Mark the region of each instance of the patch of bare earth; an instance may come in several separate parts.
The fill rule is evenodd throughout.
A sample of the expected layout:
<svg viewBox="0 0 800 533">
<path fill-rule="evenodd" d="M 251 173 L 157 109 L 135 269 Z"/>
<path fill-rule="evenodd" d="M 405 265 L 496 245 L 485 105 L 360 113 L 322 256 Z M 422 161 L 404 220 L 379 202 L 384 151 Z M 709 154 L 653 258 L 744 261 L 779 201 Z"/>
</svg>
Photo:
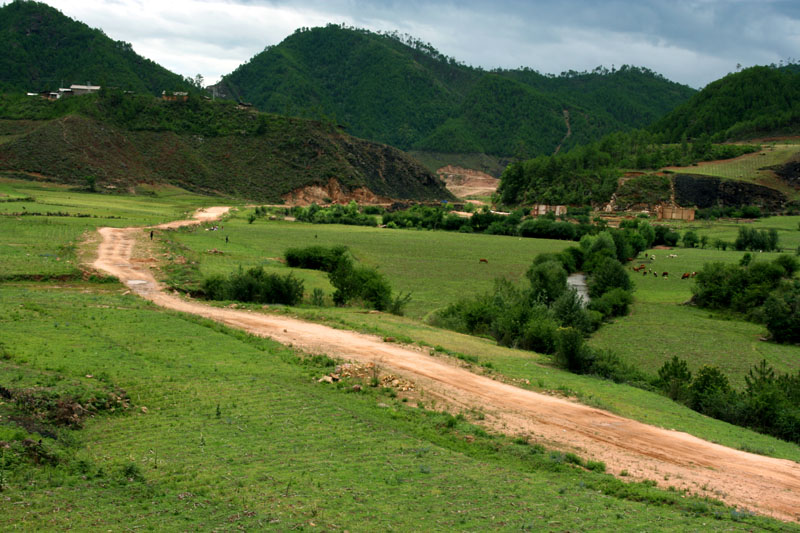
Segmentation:
<svg viewBox="0 0 800 533">
<path fill-rule="evenodd" d="M 437 173 L 441 179 L 445 182 L 447 189 L 455 196 L 462 199 L 473 196 L 490 196 L 495 193 L 499 184 L 499 179 L 480 171 L 449 165 L 439 169 Z"/>
<path fill-rule="evenodd" d="M 710 443 L 688 434 L 647 425 L 565 399 L 541 394 L 470 372 L 447 358 L 434 356 L 414 347 L 398 345 L 373 336 L 340 330 L 288 317 L 236 309 L 214 307 L 165 293 L 144 263 L 131 260 L 136 240 L 146 236 L 141 228 L 103 228 L 98 231 L 102 237 L 94 267 L 117 277 L 138 295 L 166 308 L 194 314 L 261 336 L 265 336 L 308 353 L 322 353 L 363 365 L 373 365 L 424 390 L 426 397 L 435 396 L 457 410 L 476 409 L 486 414 L 483 424 L 506 433 L 525 436 L 563 450 L 575 451 L 592 459 L 604 461 L 611 473 L 620 474 L 624 469 L 632 479 L 651 479 L 663 487 L 670 486 L 714 497 L 733 505 L 788 521 L 800 521 L 800 465 L 792 461 L 761 456 Z M 209 208 L 200 215 L 207 218 L 225 213 L 223 208 Z M 184 226 L 186 220 L 160 227 Z"/>
<path fill-rule="evenodd" d="M 356 188 L 348 191 L 344 190 L 338 180 L 332 177 L 326 185 L 311 185 L 300 188 L 283 195 L 282 198 L 286 205 L 308 206 L 312 203 L 322 204 L 331 203 L 346 204 L 353 200 L 362 205 L 367 204 L 389 204 L 393 202 L 390 198 L 382 197 L 375 194 L 367 188 L 363 187 Z"/>
</svg>

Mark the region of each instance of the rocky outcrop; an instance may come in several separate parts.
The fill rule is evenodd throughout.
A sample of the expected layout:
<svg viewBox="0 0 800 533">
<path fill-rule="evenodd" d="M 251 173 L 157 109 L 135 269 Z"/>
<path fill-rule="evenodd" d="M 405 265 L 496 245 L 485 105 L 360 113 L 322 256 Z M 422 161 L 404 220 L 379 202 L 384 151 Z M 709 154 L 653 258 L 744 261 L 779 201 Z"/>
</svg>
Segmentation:
<svg viewBox="0 0 800 533">
<path fill-rule="evenodd" d="M 705 208 L 715 206 L 729 206 L 756 205 L 770 211 L 777 210 L 783 207 L 787 200 L 784 194 L 771 188 L 746 182 L 713 177 L 684 174 L 676 174 L 673 178 L 675 190 L 675 204 L 686 207 L 695 206 L 699 208 Z"/>
</svg>

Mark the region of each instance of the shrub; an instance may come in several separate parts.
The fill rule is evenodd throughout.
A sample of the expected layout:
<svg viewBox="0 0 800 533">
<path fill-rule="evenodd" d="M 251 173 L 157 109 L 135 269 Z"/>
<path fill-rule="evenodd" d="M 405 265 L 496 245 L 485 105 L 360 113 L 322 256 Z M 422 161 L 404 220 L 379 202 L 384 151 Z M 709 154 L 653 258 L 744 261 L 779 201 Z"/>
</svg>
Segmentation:
<svg viewBox="0 0 800 533">
<path fill-rule="evenodd" d="M 556 335 L 556 359 L 560 365 L 572 372 L 577 373 L 584 373 L 591 368 L 592 358 L 593 354 L 584 343 L 582 332 L 574 328 L 569 327 L 567 328 L 558 328 Z"/>
<path fill-rule="evenodd" d="M 731 391 L 730 385 L 727 378 L 718 367 L 705 365 L 697 372 L 696 377 L 689 386 L 690 406 L 694 409 L 710 416 L 718 416 L 728 409 L 728 397 Z"/>
<path fill-rule="evenodd" d="M 589 305 L 589 309 L 597 311 L 605 317 L 623 316 L 627 315 L 629 307 L 633 299 L 631 293 L 621 288 L 614 288 L 604 294 L 598 298 L 592 299 Z"/>
<path fill-rule="evenodd" d="M 292 267 L 319 270 L 327 272 L 333 271 L 341 260 L 346 257 L 347 250 L 346 246 L 339 245 L 330 247 L 318 246 L 311 246 L 303 248 L 290 248 L 285 251 L 284 256 L 288 265 Z"/>
<path fill-rule="evenodd" d="M 764 317 L 767 328 L 770 334 L 775 341 L 783 343 L 785 342 L 794 343 L 800 342 L 800 282 L 795 281 L 772 294 L 768 297 L 764 305 Z"/>
<path fill-rule="evenodd" d="M 666 362 L 658 371 L 658 378 L 655 385 L 666 394 L 670 399 L 681 402 L 686 402 L 689 398 L 689 390 L 692 380 L 692 375 L 685 360 L 680 359 L 675 355 L 671 360 Z"/>
<path fill-rule="evenodd" d="M 340 261 L 336 269 L 329 273 L 330 282 L 336 289 L 333 295 L 334 302 L 340 306 L 346 305 L 354 300 L 360 300 L 365 304 L 377 310 L 385 310 L 391 305 L 391 288 L 388 281 L 380 272 L 373 268 L 352 265 L 351 261 Z"/>
<path fill-rule="evenodd" d="M 611 289 L 620 288 L 629 292 L 632 288 L 632 283 L 622 264 L 611 258 L 604 258 L 598 265 L 593 272 L 588 281 L 588 286 L 589 294 L 592 298 L 599 297 Z"/>
<path fill-rule="evenodd" d="M 303 282 L 297 279 L 290 273 L 284 276 L 266 273 L 262 267 L 255 267 L 245 271 L 240 268 L 238 272 L 231 274 L 228 279 L 218 275 L 207 278 L 201 285 L 202 290 L 206 298 L 216 300 L 234 300 L 267 304 L 274 304 L 295 305 L 301 301 L 303 294 Z"/>
<path fill-rule="evenodd" d="M 569 288 L 552 304 L 551 309 L 553 316 L 559 323 L 563 327 L 571 327 L 587 333 L 591 332 L 594 328 L 584 308 L 583 300 L 574 288 Z"/>
<path fill-rule="evenodd" d="M 560 261 L 550 260 L 539 264 L 533 263 L 526 274 L 531 286 L 531 297 L 548 305 L 557 299 L 563 294 L 567 287 L 567 273 Z"/>
<path fill-rule="evenodd" d="M 684 234 L 682 241 L 684 247 L 689 248 L 693 248 L 697 246 L 700 240 L 696 232 L 692 230 L 687 230 Z"/>
<path fill-rule="evenodd" d="M 530 311 L 528 320 L 522 329 L 522 336 L 519 343 L 520 347 L 524 349 L 546 354 L 554 353 L 556 332 L 558 328 L 558 324 L 545 306 L 540 305 L 535 307 Z"/>
</svg>

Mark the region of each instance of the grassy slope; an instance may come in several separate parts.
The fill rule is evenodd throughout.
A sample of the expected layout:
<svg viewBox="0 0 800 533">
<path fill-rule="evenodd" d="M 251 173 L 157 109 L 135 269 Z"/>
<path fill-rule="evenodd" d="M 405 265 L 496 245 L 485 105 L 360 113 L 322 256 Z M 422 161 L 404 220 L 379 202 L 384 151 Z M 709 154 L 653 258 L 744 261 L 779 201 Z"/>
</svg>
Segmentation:
<svg viewBox="0 0 800 533">
<path fill-rule="evenodd" d="M 649 266 L 655 270 L 670 272 L 669 280 L 631 273 L 636 285 L 635 302 L 631 315 L 601 329 L 593 338 L 592 343 L 599 347 L 612 348 L 630 361 L 653 373 L 667 360 L 675 354 L 687 360 L 691 369 L 695 370 L 704 364 L 716 365 L 723 369 L 737 386 L 743 385 L 744 375 L 763 358 L 780 371 L 793 373 L 800 370 L 800 349 L 795 346 L 781 345 L 760 341 L 767 331 L 763 326 L 739 320 L 732 320 L 724 315 L 682 305 L 691 298 L 692 281 L 679 279 L 682 273 L 700 270 L 705 263 L 713 261 L 738 262 L 744 252 L 709 249 L 678 249 L 671 251 L 653 250 L 657 260 Z M 800 244 L 799 217 L 771 217 L 747 224 L 757 229 L 776 229 L 779 233 L 780 245 L 792 253 Z M 718 221 L 713 223 L 698 222 L 674 225 L 681 232 L 693 227 L 700 235 L 707 235 L 710 241 L 721 239 L 731 242 L 735 240 L 740 224 L 729 221 Z M 777 257 L 777 253 L 757 254 L 756 259 L 768 260 Z M 665 258 L 670 252 L 679 255 L 674 259 Z"/>
<path fill-rule="evenodd" d="M 104 529 L 123 523 L 141 530 L 173 530 L 247 527 L 287 529 L 313 527 L 359 531 L 425 529 L 637 529 L 647 523 L 647 530 L 778 528 L 775 523 L 718 510 L 719 520 L 694 514 L 710 509 L 706 502 L 679 502 L 677 507 L 649 505 L 599 494 L 608 477 L 559 465 L 560 456 L 549 456 L 501 438 L 486 436 L 465 422 L 427 414 L 375 391 L 355 395 L 314 381 L 325 370 L 301 364 L 294 354 L 270 341 L 255 339 L 194 319 L 157 310 L 133 296 L 119 296 L 119 289 L 106 294 L 88 286 L 64 287 L 57 291 L 23 285 L 1 287 L 2 323 L 11 365 L 19 364 L 69 380 L 87 374 L 125 388 L 136 406 L 126 414 L 93 419 L 82 432 L 72 432 L 82 477 L 62 468 L 44 467 L 10 475 L 0 527 Z M 134 464 L 142 478 L 132 481 L 121 475 L 122 468 Z M 14 304 L 24 293 L 26 301 L 22 307 Z M 475 441 L 468 444 L 463 435 L 473 435 Z"/>
<path fill-rule="evenodd" d="M 293 354 L 270 342 L 257 340 L 193 319 L 158 310 L 112 286 L 82 285 L 51 290 L 47 284 L 7 284 L 0 286 L 5 353 L 11 354 L 2 376 L 14 375 L 16 365 L 68 380 L 90 374 L 126 389 L 136 405 L 149 408 L 123 417 L 97 418 L 74 437 L 85 478 L 54 467 L 10 475 L 10 512 L 1 519 L 33 529 L 51 527 L 99 528 L 123 521 L 148 529 L 179 529 L 237 524 L 261 527 L 271 522 L 277 528 L 317 524 L 359 529 L 423 527 L 429 529 L 508 527 L 583 529 L 640 528 L 646 515 L 649 530 L 756 527 L 756 523 L 696 519 L 692 513 L 706 509 L 702 502 L 674 509 L 641 505 L 598 494 L 605 477 L 573 471 L 550 473 L 559 458 L 533 453 L 526 447 L 487 437 L 462 421 L 447 431 L 448 421 L 410 410 L 388 396 L 344 394 L 311 381 L 325 370 L 299 365 Z M 555 370 L 539 355 L 500 348 L 487 341 L 436 330 L 409 319 L 360 313 L 351 309 L 325 309 L 322 317 L 358 328 L 403 335 L 471 356 L 510 376 L 531 379 L 530 388 L 563 391 L 645 421 L 687 430 L 718 442 L 800 460 L 799 448 L 695 415 L 650 393 Z M 128 223 L 157 221 L 185 210 L 185 203 L 171 208 L 167 201 L 81 194 L 58 200 L 63 194 L 45 185 L 36 195 L 86 213 L 112 208 L 128 214 Z M 233 236 L 288 227 L 282 223 L 257 223 L 249 227 L 241 218 L 224 222 Z M 121 479 L 120 468 L 135 463 L 146 481 L 132 482 Z M 215 232 L 200 232 L 180 237 L 203 246 Z M 20 193 L 26 188 L 6 181 L 4 191 Z M 473 434 L 477 441 L 468 446 L 462 435 Z M 581 513 L 565 513 L 566 505 L 579 507 Z M 349 235 L 351 243 L 364 238 L 356 232 Z M 721 518 L 740 516 L 723 511 Z M 353 228 L 337 228 L 345 236 Z M 413 236 L 429 233 L 401 232 Z"/>
<path fill-rule="evenodd" d="M 711 176 L 753 183 L 775 189 L 785 194 L 789 200 L 800 200 L 800 192 L 777 177 L 774 172 L 766 168 L 787 163 L 800 153 L 800 145 L 795 141 L 781 141 L 767 144 L 762 151 L 729 160 L 716 161 L 689 167 L 669 167 L 672 171 Z"/>
<path fill-rule="evenodd" d="M 492 341 L 455 334 L 424 325 L 418 321 L 433 310 L 464 296 L 491 288 L 493 278 L 503 275 L 519 281 L 535 254 L 568 246 L 569 242 L 436 232 L 426 232 L 258 221 L 249 226 L 245 212 L 225 222 L 223 232 L 194 231 L 177 233 L 176 239 L 189 250 L 190 258 L 199 259 L 201 273 L 229 273 L 239 266 L 263 265 L 266 270 L 282 274 L 291 271 L 305 282 L 306 292 L 320 287 L 329 295 L 333 290 L 323 273 L 299 269 L 289 269 L 278 261 L 286 247 L 312 244 L 348 244 L 362 262 L 378 266 L 389 278 L 395 289 L 413 292 L 413 299 L 408 309 L 409 319 L 382 314 L 369 314 L 357 309 L 313 308 L 286 310 L 313 320 L 326 322 L 336 327 L 344 327 L 443 348 L 477 362 L 476 366 L 491 364 L 498 372 L 515 380 L 530 380 L 518 384 L 538 390 L 560 390 L 585 402 L 646 422 L 691 433 L 732 447 L 758 450 L 767 454 L 800 460 L 800 447 L 707 418 L 666 400 L 660 395 L 587 377 L 574 375 L 554 368 L 548 356 L 499 347 Z M 629 317 L 600 330 L 597 342 L 607 344 L 626 356 L 637 351 L 639 346 L 627 341 L 628 330 L 620 335 L 614 329 L 634 317 Z M 759 349 L 778 353 L 770 359 L 782 370 L 794 368 L 787 353 L 798 353 L 796 348 L 785 348 L 752 340 Z M 754 326 L 743 322 L 726 322 L 737 344 Z M 663 288 L 681 287 L 677 279 L 655 285 L 657 298 L 667 299 L 674 296 L 671 291 L 657 292 Z M 746 373 L 751 363 L 743 359 L 735 370 Z M 713 330 L 708 330 L 708 343 L 719 349 L 719 343 L 713 344 Z M 224 250 L 224 255 L 203 253 L 212 248 Z M 479 264 L 476 258 L 489 256 L 489 265 Z M 740 254 L 728 252 L 730 260 L 738 260 Z M 685 263 L 669 263 L 684 269 Z M 230 236 L 230 244 L 224 244 L 225 235 Z"/>
</svg>

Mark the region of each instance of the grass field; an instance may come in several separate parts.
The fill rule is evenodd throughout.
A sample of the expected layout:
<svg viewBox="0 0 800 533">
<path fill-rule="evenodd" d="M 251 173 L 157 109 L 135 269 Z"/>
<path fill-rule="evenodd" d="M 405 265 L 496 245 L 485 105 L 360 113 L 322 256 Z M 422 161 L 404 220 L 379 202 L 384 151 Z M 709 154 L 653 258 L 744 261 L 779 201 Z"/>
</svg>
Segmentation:
<svg viewBox="0 0 800 533">
<path fill-rule="evenodd" d="M 413 293 L 408 309 L 408 316 L 421 318 L 467 294 L 490 289 L 496 276 L 519 281 L 538 253 L 557 251 L 574 243 L 563 241 L 432 231 L 401 230 L 333 225 L 316 225 L 260 219 L 248 225 L 245 212 L 224 223 L 224 231 L 205 231 L 201 228 L 176 231 L 176 239 L 200 256 L 201 274 L 228 273 L 241 266 L 245 268 L 260 265 L 276 273 L 289 271 L 279 261 L 289 247 L 316 245 L 347 245 L 355 257 L 363 264 L 376 267 L 388 277 L 396 291 Z M 320 287 L 329 295 L 333 290 L 324 273 L 293 269 L 297 276 L 305 280 L 307 292 Z M 223 250 L 223 255 L 205 253 L 212 249 Z M 480 258 L 488 259 L 488 263 L 479 263 Z M 224 243 L 227 235 L 230 243 Z"/>
<path fill-rule="evenodd" d="M 738 263 L 745 252 L 677 248 L 673 250 L 658 250 L 649 252 L 657 256 L 654 262 L 643 262 L 659 273 L 659 277 L 643 276 L 630 272 L 636 286 L 634 303 L 630 315 L 602 328 L 592 337 L 591 344 L 598 347 L 612 349 L 634 364 L 653 374 L 668 360 L 676 355 L 686 360 L 691 370 L 696 370 L 705 364 L 719 366 L 737 387 L 744 385 L 744 377 L 752 367 L 764 359 L 778 371 L 794 373 L 800 370 L 800 347 L 761 341 L 767 333 L 765 326 L 731 318 L 728 314 L 712 312 L 683 304 L 690 301 L 693 279 L 680 280 L 681 273 L 699 271 L 706 263 L 714 261 Z M 800 240 L 800 232 L 795 228 L 800 217 L 773 217 L 757 221 L 753 226 L 760 228 L 775 227 L 780 230 L 781 245 L 794 247 Z M 729 240 L 735 239 L 736 224 L 721 221 L 705 229 L 698 225 L 699 233 Z M 776 253 L 756 254 L 756 260 L 770 260 L 780 255 Z M 660 274 L 664 271 L 671 273 L 668 279 L 663 279 Z M 670 259 L 665 256 L 671 253 L 677 254 L 677 258 Z"/>
<path fill-rule="evenodd" d="M 69 430 L 68 450 L 75 458 L 58 465 L 6 471 L 0 529 L 38 530 L 127 528 L 150 531 L 237 528 L 384 530 L 514 529 L 605 530 L 613 528 L 658 530 L 723 530 L 781 529 L 788 526 L 643 485 L 625 485 L 609 476 L 575 467 L 566 456 L 485 433 L 465 420 L 412 407 L 382 390 L 367 387 L 360 393 L 315 382 L 326 367 L 303 361 L 286 348 L 196 319 L 155 309 L 137 298 L 82 285 L 50 289 L 46 285 L 8 284 L 0 287 L 5 354 L 3 375 L 14 375 L 19 367 L 40 374 L 43 383 L 92 379 L 124 388 L 134 404 L 127 412 L 95 417 L 83 430 Z"/>
<path fill-rule="evenodd" d="M 793 527 L 641 484 L 625 484 L 604 474 L 573 466 L 574 459 L 513 438 L 488 434 L 478 426 L 480 412 L 457 417 L 416 407 L 435 407 L 424 395 L 406 401 L 392 391 L 369 387 L 354 393 L 348 383 L 331 387 L 315 380 L 331 370 L 325 358 L 305 359 L 285 347 L 185 315 L 163 311 L 129 294 L 118 284 L 5 282 L 0 285 L 0 385 L 7 387 L 122 387 L 134 404 L 126 411 L 92 417 L 83 430 L 60 430 L 55 439 L 33 433 L 61 462 L 52 466 L 10 465 L 0 458 L 0 529 L 45 530 L 126 528 L 140 530 L 232 529 L 463 530 L 720 530 L 789 529 Z M 558 370 L 546 356 L 496 346 L 494 342 L 432 328 L 419 319 L 456 298 L 490 288 L 494 276 L 521 277 L 535 254 L 560 249 L 572 243 L 449 233 L 315 225 L 263 220 L 248 225 L 245 211 L 222 223 L 224 231 L 176 231 L 158 236 L 176 240 L 207 274 L 260 264 L 279 273 L 290 271 L 277 260 L 288 246 L 346 243 L 361 262 L 381 268 L 396 289 L 414 293 L 407 318 L 348 308 L 276 308 L 313 320 L 426 345 L 441 357 L 452 354 L 477 371 L 501 375 L 525 388 L 558 392 L 638 420 L 681 430 L 733 447 L 800 461 L 800 447 L 704 417 L 651 392 Z M 182 218 L 197 205 L 220 205 L 219 198 L 193 204 L 193 196 L 177 191 L 135 197 L 85 194 L 42 185 L 3 181 L 0 185 L 37 200 L 27 208 L 40 209 L 45 201 L 64 210 L 114 218 L 0 217 L 0 270 L 44 275 L 68 266 L 43 254 L 74 247 L 84 232 L 101 225 L 149 224 Z M 741 346 L 742 325 L 674 304 L 688 298 L 687 281 L 634 278 L 638 284 L 634 314 L 600 330 L 618 338 L 610 341 L 635 350 L 640 341 L 618 327 L 665 304 L 675 309 L 674 323 L 698 322 L 689 341 L 728 323 L 731 348 Z M 738 261 L 741 253 L 678 249 L 670 269 L 685 270 L 710 259 Z M 9 405 L 0 403 L 0 441 L 22 437 L 8 417 Z M 306 291 L 316 286 L 331 291 L 324 274 L 295 270 L 306 282 Z M 709 335 L 696 357 L 726 353 Z M 788 369 L 797 349 L 768 355 Z M 638 327 L 663 331 L 656 322 Z M 789 235 L 792 221 L 779 221 Z M 205 253 L 212 248 L 223 249 L 223 255 Z"/>
<path fill-rule="evenodd" d="M 0 232 L 4 236 L 0 243 L 0 278 L 30 275 L 39 275 L 47 277 L 72 276 L 78 273 L 78 259 L 76 252 L 79 243 L 98 227 L 109 226 L 120 227 L 161 223 L 184 218 L 198 207 L 213 205 L 221 199 L 197 196 L 175 188 L 144 189 L 139 196 L 123 195 L 93 194 L 53 184 L 0 178 L 0 193 L 19 198 L 32 198 L 32 201 L 0 202 Z M 60 213 L 55 216 L 8 216 L 14 213 L 43 213 Z"/>
<path fill-rule="evenodd" d="M 789 199 L 798 199 L 800 192 L 789 186 L 775 176 L 773 172 L 763 168 L 783 164 L 800 154 L 800 144 L 796 141 L 781 141 L 762 144 L 764 150 L 730 160 L 707 162 L 688 167 L 669 167 L 672 171 L 712 176 L 728 179 L 745 181 L 774 188 L 786 194 Z"/>
</svg>

